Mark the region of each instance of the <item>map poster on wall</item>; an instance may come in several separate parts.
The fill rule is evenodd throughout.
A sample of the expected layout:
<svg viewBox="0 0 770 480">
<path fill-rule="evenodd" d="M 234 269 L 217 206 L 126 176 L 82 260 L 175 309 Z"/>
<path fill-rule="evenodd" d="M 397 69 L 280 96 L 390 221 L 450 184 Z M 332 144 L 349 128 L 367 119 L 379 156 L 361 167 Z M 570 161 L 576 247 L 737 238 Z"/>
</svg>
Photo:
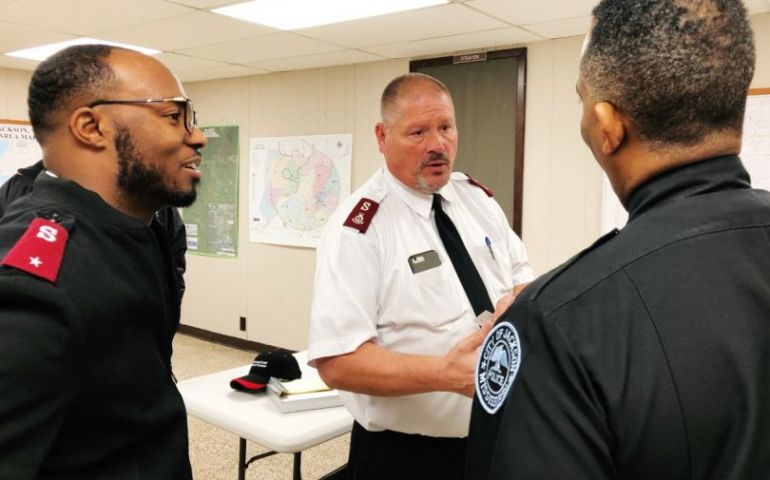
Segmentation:
<svg viewBox="0 0 770 480">
<path fill-rule="evenodd" d="M 753 188 L 770 190 L 770 89 L 752 90 L 747 100 L 743 130 L 742 149 L 740 157 L 750 175 Z M 608 232 L 614 228 L 622 228 L 627 221 L 628 215 L 610 187 L 606 174 L 603 179 L 602 208 L 602 234 Z"/>
<path fill-rule="evenodd" d="M 27 122 L 8 120 L 0 120 L 0 184 L 2 184 L 17 172 L 19 168 L 26 167 L 33 164 L 42 158 L 42 151 L 34 136 L 32 128 Z"/>
<path fill-rule="evenodd" d="M 350 178 L 352 151 L 352 134 L 252 138 L 250 142 L 250 171 L 249 214 L 250 242 L 254 242 L 307 247 L 315 247 L 322 229 L 341 201 L 350 194 Z"/>
<path fill-rule="evenodd" d="M 233 257 L 237 256 L 238 238 L 238 210 L 239 126 L 213 126 L 200 128 L 208 142 L 202 152 L 202 161 L 200 167 L 202 174 L 202 180 L 198 187 L 197 200 L 193 205 L 184 209 L 182 213 L 186 229 L 188 252 L 203 255 Z"/>
</svg>

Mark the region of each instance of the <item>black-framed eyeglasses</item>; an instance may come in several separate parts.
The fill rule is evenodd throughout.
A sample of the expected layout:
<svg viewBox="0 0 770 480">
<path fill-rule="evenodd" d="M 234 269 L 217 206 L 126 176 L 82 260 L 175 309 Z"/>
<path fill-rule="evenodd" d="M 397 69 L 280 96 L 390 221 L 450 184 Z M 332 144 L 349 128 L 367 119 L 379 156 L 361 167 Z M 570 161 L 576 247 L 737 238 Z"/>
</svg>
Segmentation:
<svg viewBox="0 0 770 480">
<path fill-rule="evenodd" d="M 180 106 L 183 111 L 185 128 L 188 133 L 192 133 L 193 129 L 197 126 L 197 114 L 193 107 L 191 99 L 181 96 L 167 98 L 155 99 L 119 100 L 105 100 L 101 99 L 90 102 L 87 107 L 91 108 L 99 105 L 120 104 L 130 104 L 139 105 L 157 103 L 171 102 Z"/>
</svg>

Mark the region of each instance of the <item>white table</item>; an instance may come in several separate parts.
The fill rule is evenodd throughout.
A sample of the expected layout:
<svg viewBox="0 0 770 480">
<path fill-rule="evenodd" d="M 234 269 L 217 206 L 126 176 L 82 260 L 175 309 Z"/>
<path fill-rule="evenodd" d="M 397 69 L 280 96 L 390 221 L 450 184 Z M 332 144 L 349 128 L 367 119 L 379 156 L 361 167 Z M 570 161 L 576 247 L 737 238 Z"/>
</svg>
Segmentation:
<svg viewBox="0 0 770 480">
<path fill-rule="evenodd" d="M 238 478 L 244 480 L 246 469 L 251 462 L 276 453 L 294 453 L 294 479 L 300 480 L 301 451 L 327 441 L 350 431 L 354 420 L 344 407 L 337 407 L 283 414 L 264 393 L 254 394 L 235 391 L 229 385 L 230 380 L 247 374 L 251 366 L 247 365 L 179 382 L 177 386 L 183 397 L 188 413 L 202 420 L 239 436 L 239 455 Z M 246 439 L 273 450 L 246 460 Z M 302 369 L 311 368 L 306 366 L 301 353 L 297 354 Z"/>
</svg>

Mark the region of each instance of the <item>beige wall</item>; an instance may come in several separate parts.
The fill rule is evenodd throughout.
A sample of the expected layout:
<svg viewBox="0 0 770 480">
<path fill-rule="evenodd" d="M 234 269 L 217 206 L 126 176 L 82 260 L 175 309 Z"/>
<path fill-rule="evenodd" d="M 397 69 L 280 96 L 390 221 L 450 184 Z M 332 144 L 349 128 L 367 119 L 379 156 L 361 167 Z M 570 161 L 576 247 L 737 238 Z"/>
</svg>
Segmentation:
<svg viewBox="0 0 770 480">
<path fill-rule="evenodd" d="M 581 108 L 575 89 L 582 36 L 528 44 L 528 73 L 524 171 L 523 238 L 536 273 L 541 274 L 561 263 L 591 243 L 598 235 L 600 228 L 601 172 L 580 137 L 579 126 Z"/>
<path fill-rule="evenodd" d="M 755 41 L 757 57 L 756 68 L 754 78 L 752 84 L 752 88 L 770 88 L 770 13 L 758 15 L 752 17 L 752 21 L 755 34 Z"/>
<path fill-rule="evenodd" d="M 186 85 L 188 95 L 194 99 L 202 125 L 240 125 L 241 148 L 239 190 L 239 255 L 237 259 L 223 259 L 188 255 L 187 290 L 183 307 L 183 323 L 201 328 L 268 344 L 305 349 L 316 250 L 254 243 L 248 241 L 248 193 L 249 171 L 248 145 L 250 137 L 353 133 L 352 188 L 362 184 L 382 163 L 372 130 L 379 114 L 378 96 L 389 80 L 408 69 L 408 60 L 390 61 L 216 81 L 198 82 Z M 247 317 L 247 332 L 239 332 L 239 316 Z"/>
<path fill-rule="evenodd" d="M 17 70 L 5 69 L 0 69 L 0 119 L 24 120 L 28 119 L 26 103 L 27 93 L 27 87 L 31 76 L 31 72 Z"/>
<path fill-rule="evenodd" d="M 352 185 L 354 189 L 363 183 L 381 163 L 372 129 L 378 117 L 378 97 L 386 82 L 409 69 L 407 59 L 187 84 L 187 92 L 195 101 L 202 125 L 240 125 L 241 147 L 239 186 L 239 255 L 236 260 L 189 255 L 186 293 L 183 309 L 183 323 L 224 334 L 296 349 L 305 348 L 314 270 L 314 250 L 248 243 L 248 141 L 250 137 L 347 133 L 354 134 Z M 525 147 L 523 237 L 537 273 L 544 273 L 587 246 L 600 234 L 601 172 L 581 140 L 578 128 L 581 108 L 574 89 L 582 36 L 528 44 L 528 62 Z M 0 118 L 26 119 L 25 98 L 29 72 L 0 69 Z M 757 49 L 757 68 L 752 87 L 770 87 L 770 13 L 753 17 Z M 248 332 L 238 331 L 238 317 L 248 317 Z"/>
</svg>

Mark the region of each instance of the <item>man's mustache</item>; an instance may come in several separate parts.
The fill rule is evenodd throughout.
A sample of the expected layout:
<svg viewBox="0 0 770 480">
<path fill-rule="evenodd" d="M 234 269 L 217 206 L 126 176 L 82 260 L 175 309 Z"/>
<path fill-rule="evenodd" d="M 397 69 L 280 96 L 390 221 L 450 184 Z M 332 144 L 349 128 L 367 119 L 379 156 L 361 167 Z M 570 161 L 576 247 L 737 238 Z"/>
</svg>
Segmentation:
<svg viewBox="0 0 770 480">
<path fill-rule="evenodd" d="M 432 153 L 421 162 L 421 167 L 425 167 L 432 163 L 437 161 L 441 161 L 449 164 L 449 159 L 445 153 Z"/>
</svg>

